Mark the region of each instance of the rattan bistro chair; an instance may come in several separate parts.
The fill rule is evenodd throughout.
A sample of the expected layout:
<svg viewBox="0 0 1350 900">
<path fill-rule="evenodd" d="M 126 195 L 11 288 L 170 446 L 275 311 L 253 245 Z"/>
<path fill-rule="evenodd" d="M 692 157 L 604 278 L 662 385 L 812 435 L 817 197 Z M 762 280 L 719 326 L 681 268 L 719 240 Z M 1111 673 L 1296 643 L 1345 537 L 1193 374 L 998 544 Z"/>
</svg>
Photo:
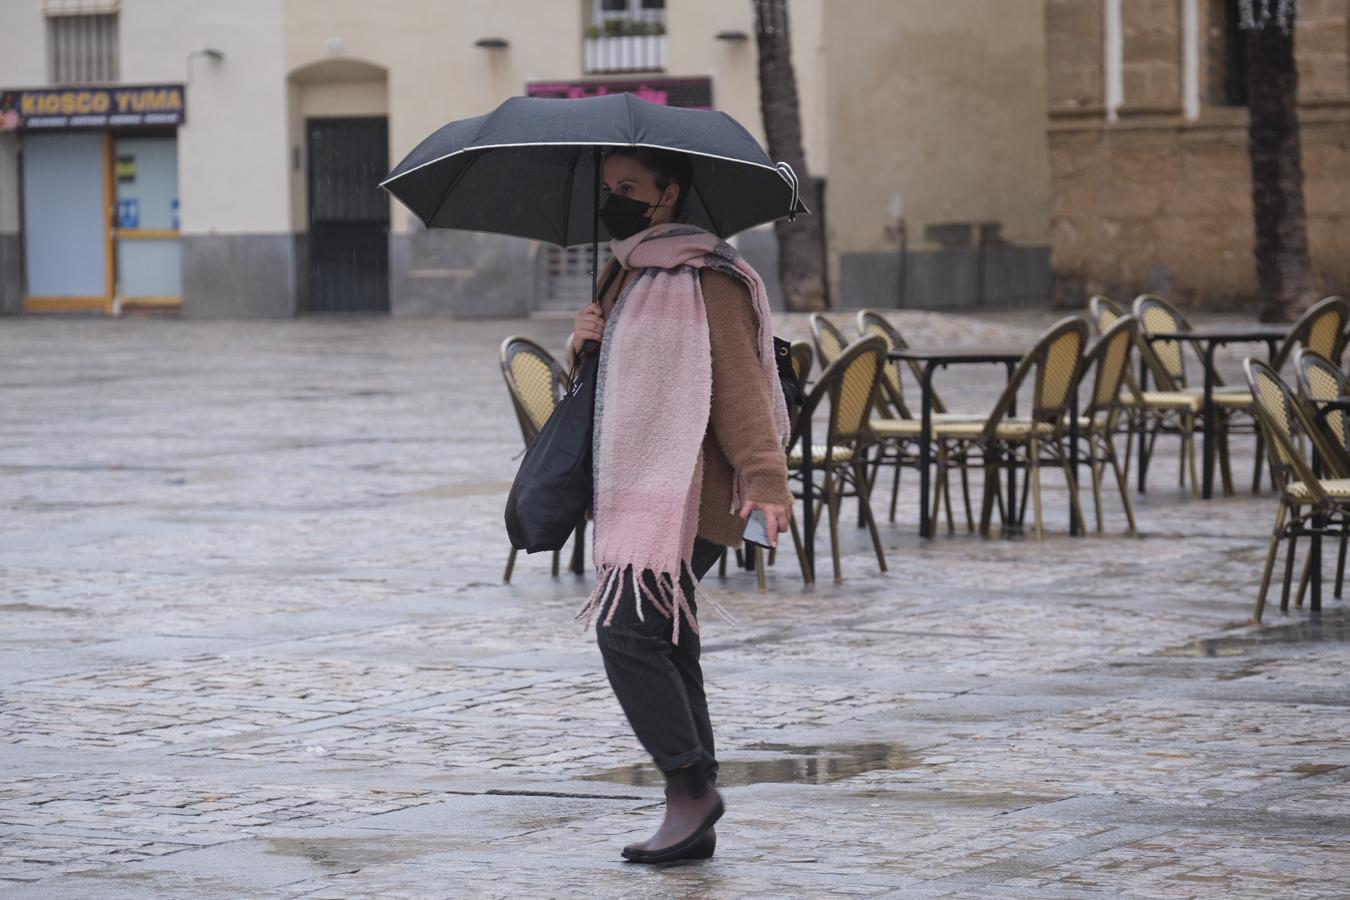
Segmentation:
<svg viewBox="0 0 1350 900">
<path fill-rule="evenodd" d="M 1350 477 L 1350 417 L 1344 410 L 1333 408 L 1320 418 L 1316 415 L 1327 404 L 1337 401 L 1350 394 L 1350 379 L 1344 371 L 1324 357 L 1307 348 L 1301 348 L 1295 353 L 1294 361 L 1299 383 L 1298 393 L 1310 420 L 1319 430 L 1326 443 L 1320 446 L 1323 470 L 1333 478 Z M 1334 595 L 1338 598 L 1343 596 L 1344 575 L 1350 530 L 1342 530 L 1340 537 Z M 1299 606 L 1307 583 L 1308 570 L 1306 566 L 1296 602 Z"/>
<path fill-rule="evenodd" d="M 1089 301 L 1089 321 L 1094 331 L 1099 337 L 1120 319 L 1128 315 L 1129 311 L 1108 296 L 1102 294 L 1098 294 L 1091 297 Z"/>
<path fill-rule="evenodd" d="M 961 452 L 971 453 L 978 448 L 986 470 L 979 532 L 988 536 L 993 505 L 1000 497 L 1000 470 L 1006 467 L 1025 470 L 1034 502 L 1036 538 L 1043 537 L 1040 467 L 1049 465 L 1063 468 L 1075 515 L 1083 522 L 1079 504 L 1076 479 L 1069 462 L 1067 414 L 1071 395 L 1077 384 L 1089 328 L 1081 318 L 1071 316 L 1053 325 L 1021 360 L 989 417 L 982 422 L 936 422 L 934 428 L 938 440 L 961 445 Z M 1032 409 L 1029 416 L 1015 416 L 1009 414 L 1020 387 L 1034 371 Z M 943 490 L 948 477 L 939 457 L 938 491 Z M 1018 510 L 1006 509 L 1004 523 L 1011 524 L 1021 518 Z"/>
<path fill-rule="evenodd" d="M 812 313 L 809 317 L 812 338 L 818 360 L 822 369 L 834 362 L 848 345 L 850 341 L 837 326 L 821 313 Z"/>
<path fill-rule="evenodd" d="M 1162 398 L 1161 404 L 1157 405 L 1157 392 L 1149 392 L 1154 403 L 1148 402 L 1132 369 L 1127 365 L 1124 377 L 1124 387 L 1120 396 L 1122 412 L 1113 423 L 1117 433 L 1124 433 L 1125 449 L 1122 461 L 1124 477 L 1128 481 L 1133 453 L 1135 434 L 1143 431 L 1143 424 L 1148 417 L 1168 417 L 1168 409 L 1190 409 L 1196 406 L 1194 399 L 1181 395 L 1171 398 Z M 1098 293 L 1089 299 L 1089 321 L 1099 339 L 1118 321 L 1131 313 L 1113 299 Z M 1139 343 L 1138 328 L 1136 319 L 1134 342 Z M 1185 446 L 1183 445 L 1182 464 L 1185 465 Z"/>
<path fill-rule="evenodd" d="M 895 521 L 899 487 L 902 468 L 918 468 L 920 461 L 919 439 L 921 434 L 921 419 L 906 403 L 903 392 L 902 369 L 899 362 L 885 359 L 871 426 L 879 451 L 871 463 L 869 484 L 874 486 L 881 467 L 889 465 L 894 468 L 888 517 L 891 522 Z M 860 337 L 878 337 L 885 343 L 887 351 L 908 348 L 908 343 L 886 318 L 873 310 L 861 310 L 856 317 Z M 938 394 L 933 392 L 934 421 L 943 420 L 978 421 L 979 415 L 954 416 L 948 413 L 945 405 Z M 968 529 L 974 530 L 969 494 L 967 468 L 963 457 L 955 460 L 960 469 Z M 907 366 L 917 383 L 921 377 L 921 367 L 911 360 Z M 949 502 L 947 507 L 948 531 L 953 530 L 953 518 Z"/>
<path fill-rule="evenodd" d="M 1189 471 L 1192 495 L 1199 495 L 1199 482 L 1196 464 L 1196 429 L 1204 406 L 1202 389 L 1187 387 L 1182 341 L 1175 340 L 1148 340 L 1152 336 L 1173 334 L 1190 329 L 1190 325 L 1174 307 L 1154 295 L 1144 294 L 1135 299 L 1133 311 L 1139 322 L 1139 351 L 1158 389 L 1140 392 L 1139 401 L 1144 409 L 1139 438 L 1145 445 L 1143 452 L 1144 467 L 1152 456 L 1157 437 L 1163 432 L 1180 436 L 1182 463 L 1179 467 L 1179 485 L 1184 486 Z M 1232 413 L 1252 411 L 1252 397 L 1245 387 L 1225 386 L 1217 375 L 1213 396 L 1218 412 L 1218 456 L 1224 493 L 1230 496 L 1233 492 L 1228 443 Z M 1258 471 L 1261 441 L 1258 433 Z"/>
<path fill-rule="evenodd" d="M 873 310 L 865 309 L 858 312 L 856 322 L 860 337 L 880 336 L 887 344 L 887 349 L 906 349 L 910 346 L 898 330 L 881 314 Z M 918 412 L 911 412 L 904 402 L 903 396 L 901 371 L 898 363 L 888 360 L 886 380 L 895 390 L 891 399 L 894 411 L 900 418 L 917 418 Z M 935 389 L 932 395 L 933 412 L 937 414 L 945 414 L 949 409 Z M 907 365 L 916 383 L 921 379 L 922 368 L 916 361 L 908 361 Z M 884 416 L 888 411 L 879 407 L 878 412 Z"/>
<path fill-rule="evenodd" d="M 567 385 L 568 375 L 552 355 L 540 345 L 524 337 L 512 336 L 504 340 L 500 348 L 500 362 L 503 375 L 521 431 L 524 442 L 527 446 L 537 435 L 551 414 Z M 510 583 L 517 555 L 517 549 L 512 546 L 505 569 L 504 582 Z M 552 574 L 556 577 L 560 570 L 560 551 L 555 551 L 552 556 Z M 579 549 L 582 545 L 585 523 L 584 519 L 579 523 L 575 540 Z"/>
<path fill-rule="evenodd" d="M 1305 411 L 1276 372 L 1266 364 L 1250 358 L 1244 362 L 1246 377 L 1255 400 L 1255 411 L 1270 448 L 1271 468 L 1279 495 L 1279 506 L 1259 589 L 1253 620 L 1259 622 L 1263 614 L 1274 565 L 1281 540 L 1288 538 L 1284 570 L 1281 610 L 1287 612 L 1297 538 L 1315 534 L 1338 535 L 1344 531 L 1350 518 L 1350 477 L 1318 479 L 1304 456 L 1304 442 L 1310 442 L 1322 452 L 1331 449 L 1308 419 Z"/>
<path fill-rule="evenodd" d="M 1309 406 L 1311 412 L 1316 412 L 1322 405 L 1350 395 L 1350 376 L 1332 362 L 1317 352 L 1307 348 L 1301 348 L 1295 353 L 1294 360 L 1298 378 L 1300 394 Z M 1350 458 L 1350 417 L 1342 410 L 1333 410 L 1324 417 L 1323 433 Z M 1337 463 L 1332 459 L 1332 467 Z"/>
<path fill-rule="evenodd" d="M 1350 305 L 1340 296 L 1330 296 L 1314 304 L 1294 322 L 1272 361 L 1270 366 L 1277 372 L 1282 371 L 1286 362 L 1292 361 L 1297 350 L 1306 349 L 1328 360 L 1336 360 L 1343 332 L 1350 320 Z"/>
<path fill-rule="evenodd" d="M 826 367 L 805 398 L 793 429 L 789 444 L 788 468 L 800 485 L 805 452 L 810 452 L 814 471 L 820 474 L 822 483 L 817 487 L 818 506 L 827 506 L 835 582 L 842 581 L 838 521 L 842 499 L 857 497 L 882 573 L 887 567 L 879 533 L 870 508 L 868 483 L 865 470 L 864 451 L 873 439 L 868 424 L 885 355 L 884 343 L 878 338 L 867 338 L 846 346 L 834 361 Z M 800 424 L 815 413 L 825 401 L 829 407 L 828 423 L 823 443 L 814 443 L 809 451 L 802 449 Z M 811 581 L 795 515 L 790 526 L 805 580 Z"/>
<path fill-rule="evenodd" d="M 1128 377 L 1132 350 L 1137 338 L 1137 319 L 1127 315 L 1118 318 L 1106 329 L 1086 355 L 1082 370 L 1084 379 L 1090 371 L 1094 377 L 1087 406 L 1080 412 L 1079 435 L 1083 438 L 1092 479 L 1096 531 L 1103 532 L 1102 501 L 1102 483 L 1105 466 L 1110 465 L 1114 473 L 1129 526 L 1128 533 L 1135 536 L 1136 526 L 1124 472 L 1114 441 L 1120 420 L 1128 417 L 1130 409 L 1122 401 L 1122 389 Z"/>
</svg>

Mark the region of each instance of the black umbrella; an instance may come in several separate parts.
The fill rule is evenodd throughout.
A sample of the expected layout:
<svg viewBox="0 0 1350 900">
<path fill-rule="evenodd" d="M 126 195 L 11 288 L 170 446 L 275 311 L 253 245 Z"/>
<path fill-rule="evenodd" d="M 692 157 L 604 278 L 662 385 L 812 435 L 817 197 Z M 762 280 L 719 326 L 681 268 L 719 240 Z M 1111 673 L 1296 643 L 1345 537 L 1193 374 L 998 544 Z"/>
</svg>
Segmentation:
<svg viewBox="0 0 1350 900">
<path fill-rule="evenodd" d="M 684 208 L 684 219 L 724 238 L 766 221 L 809 211 L 800 200 L 797 177 L 787 163 L 774 164 L 748 131 L 726 113 L 656 105 L 626 93 L 581 99 L 510 98 L 489 114 L 448 123 L 420 143 L 380 184 L 428 226 L 507 234 L 571 247 L 610 238 L 598 219 L 601 154 L 606 147 L 647 147 L 688 153 L 694 174 Z"/>
</svg>

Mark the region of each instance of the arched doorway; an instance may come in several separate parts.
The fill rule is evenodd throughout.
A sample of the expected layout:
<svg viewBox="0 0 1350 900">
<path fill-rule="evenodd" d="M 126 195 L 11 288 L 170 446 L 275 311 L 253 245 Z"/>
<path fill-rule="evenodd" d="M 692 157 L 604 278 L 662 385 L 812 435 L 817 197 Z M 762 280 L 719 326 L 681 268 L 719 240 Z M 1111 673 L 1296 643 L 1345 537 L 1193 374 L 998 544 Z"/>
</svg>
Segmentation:
<svg viewBox="0 0 1350 900">
<path fill-rule="evenodd" d="M 387 313 L 390 309 L 388 240 L 390 207 L 388 196 L 376 186 L 389 170 L 387 77 L 384 68 L 357 60 L 335 59 L 299 68 L 289 78 L 292 155 L 292 219 L 303 233 L 297 251 L 299 310 L 305 313 Z"/>
</svg>

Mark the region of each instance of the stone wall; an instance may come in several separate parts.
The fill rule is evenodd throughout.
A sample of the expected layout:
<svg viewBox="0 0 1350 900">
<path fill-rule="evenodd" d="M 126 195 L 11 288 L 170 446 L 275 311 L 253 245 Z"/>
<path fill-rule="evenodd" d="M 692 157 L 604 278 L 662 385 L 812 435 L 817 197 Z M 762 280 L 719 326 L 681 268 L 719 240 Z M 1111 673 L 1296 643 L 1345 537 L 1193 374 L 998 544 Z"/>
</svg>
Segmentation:
<svg viewBox="0 0 1350 900">
<path fill-rule="evenodd" d="M 1197 118 L 1184 116 L 1182 0 L 1123 0 L 1122 11 L 1124 101 L 1116 121 L 1107 121 L 1102 71 L 1089 65 L 1093 54 L 1102 59 L 1102 0 L 1050 0 L 1047 12 L 1047 61 L 1051 90 L 1048 134 L 1053 195 L 1053 299 L 1058 305 L 1081 306 L 1092 292 L 1104 292 L 1125 301 L 1141 291 L 1154 291 L 1187 306 L 1219 310 L 1251 310 L 1257 293 L 1246 109 L 1211 105 L 1220 92 L 1210 83 L 1223 68 L 1202 57 L 1216 45 L 1211 30 L 1222 11 L 1221 0 L 1199 2 L 1201 107 Z M 1347 0 L 1305 0 L 1296 42 L 1301 75 L 1300 96 L 1308 228 L 1319 293 L 1350 293 L 1350 78 L 1347 67 Z"/>
<path fill-rule="evenodd" d="M 1046 0 L 1046 56 L 1054 62 L 1048 84 L 1048 103 L 1051 110 L 1060 110 L 1102 113 L 1105 92 L 1103 59 L 1104 27 L 1101 2 L 1090 3 L 1083 0 Z"/>
<path fill-rule="evenodd" d="M 867 306 L 936 309 L 1045 302 L 1050 224 L 1049 161 L 1042 127 L 1050 87 L 1043 66 L 1046 17 L 1067 16 L 1062 29 L 1074 37 L 1060 42 L 1061 51 L 1072 50 L 1078 13 L 1057 0 L 922 0 L 901 4 L 890 0 L 850 0 L 831 4 L 824 26 L 825 77 L 828 94 L 829 166 L 825 216 L 835 307 L 848 308 Z M 1100 62 L 1080 53 L 1082 78 L 1100 77 Z"/>
</svg>

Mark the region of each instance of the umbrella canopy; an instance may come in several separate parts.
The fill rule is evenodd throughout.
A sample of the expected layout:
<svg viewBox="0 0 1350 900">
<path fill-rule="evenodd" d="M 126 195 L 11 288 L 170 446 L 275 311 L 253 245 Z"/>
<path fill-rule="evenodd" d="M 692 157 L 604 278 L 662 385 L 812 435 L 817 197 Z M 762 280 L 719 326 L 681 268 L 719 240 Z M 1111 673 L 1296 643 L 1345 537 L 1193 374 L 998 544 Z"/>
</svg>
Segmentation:
<svg viewBox="0 0 1350 900">
<path fill-rule="evenodd" d="M 684 209 L 684 219 L 724 238 L 763 222 L 808 211 L 799 199 L 797 179 L 790 166 L 773 163 L 746 129 L 725 113 L 661 106 L 624 93 L 575 100 L 513 97 L 489 114 L 448 123 L 424 140 L 380 184 L 428 226 L 507 234 L 570 247 L 611 238 L 597 220 L 599 155 L 607 147 L 647 147 L 688 153 L 694 173 Z"/>
</svg>

